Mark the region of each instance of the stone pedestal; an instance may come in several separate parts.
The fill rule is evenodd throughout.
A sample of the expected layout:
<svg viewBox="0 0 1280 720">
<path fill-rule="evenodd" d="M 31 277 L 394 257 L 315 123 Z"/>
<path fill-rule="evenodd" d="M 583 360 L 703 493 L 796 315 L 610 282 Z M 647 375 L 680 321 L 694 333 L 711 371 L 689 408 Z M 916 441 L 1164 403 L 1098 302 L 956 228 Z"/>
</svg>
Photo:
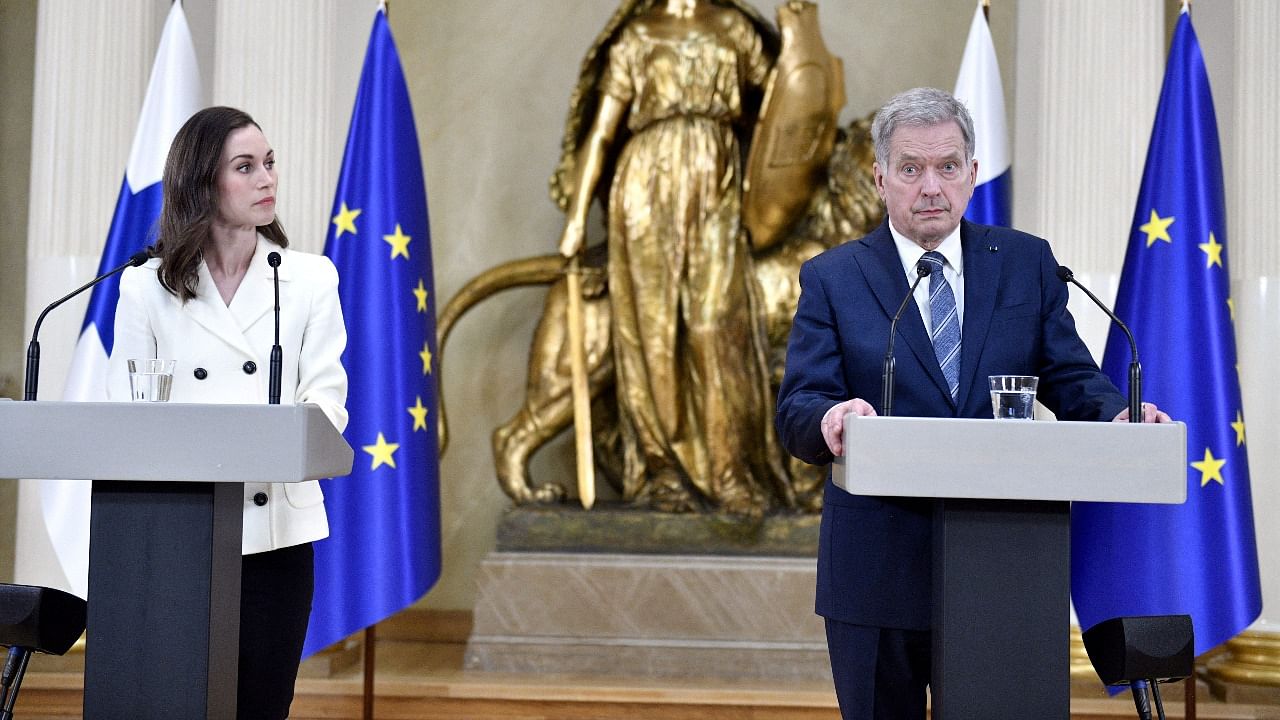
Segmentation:
<svg viewBox="0 0 1280 720">
<path fill-rule="evenodd" d="M 466 668 L 503 672 L 608 674 L 653 677 L 743 677 L 814 679 L 830 678 L 823 622 L 814 612 L 816 517 L 773 518 L 756 522 L 701 516 L 678 516 L 608 508 L 601 513 L 567 509 L 513 510 L 499 531 L 499 547 L 482 562 L 473 629 L 466 651 Z M 630 552 L 585 552 L 572 547 L 595 547 L 613 528 L 616 545 Z M 750 548 L 767 545 L 770 556 L 748 556 Z M 697 548 L 717 554 L 691 554 Z"/>
</svg>

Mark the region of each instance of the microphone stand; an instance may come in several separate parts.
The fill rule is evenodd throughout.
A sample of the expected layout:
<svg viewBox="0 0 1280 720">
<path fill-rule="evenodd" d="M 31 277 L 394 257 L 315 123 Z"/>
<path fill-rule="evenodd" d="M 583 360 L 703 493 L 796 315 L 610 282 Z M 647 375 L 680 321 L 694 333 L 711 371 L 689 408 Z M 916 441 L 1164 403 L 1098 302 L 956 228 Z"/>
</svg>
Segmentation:
<svg viewBox="0 0 1280 720">
<path fill-rule="evenodd" d="M 271 351 L 269 374 L 269 404 L 276 405 L 280 404 L 282 375 L 282 349 L 280 343 L 280 302 L 278 269 L 282 257 L 276 252 L 272 252 L 268 257 L 268 262 L 273 269 L 274 281 L 274 316 L 275 320 L 274 337 L 274 344 Z"/>
<path fill-rule="evenodd" d="M 32 337 L 27 350 L 24 385 L 24 401 L 33 401 L 37 400 L 40 357 L 40 347 L 37 337 L 44 318 L 52 310 L 79 294 L 127 268 L 139 266 L 145 263 L 149 257 L 149 251 L 145 249 L 134 254 L 123 264 L 97 277 L 52 303 L 41 312 L 34 326 Z"/>
<path fill-rule="evenodd" d="M 897 324 L 920 282 L 932 272 L 932 266 L 921 259 L 916 266 L 917 276 L 892 319 L 885 357 L 883 362 L 882 379 L 882 416 L 891 417 L 894 391 L 894 381 L 896 365 L 894 354 L 894 345 Z"/>
<path fill-rule="evenodd" d="M 1142 373 L 1135 339 L 1129 329 L 1111 309 L 1104 304 L 1087 288 L 1076 279 L 1071 271 L 1065 266 L 1059 266 L 1057 273 L 1058 277 L 1065 282 L 1069 282 L 1079 288 L 1123 330 L 1131 347 L 1131 361 L 1129 367 L 1128 382 L 1129 421 L 1138 423 L 1143 422 L 1141 395 Z"/>
</svg>

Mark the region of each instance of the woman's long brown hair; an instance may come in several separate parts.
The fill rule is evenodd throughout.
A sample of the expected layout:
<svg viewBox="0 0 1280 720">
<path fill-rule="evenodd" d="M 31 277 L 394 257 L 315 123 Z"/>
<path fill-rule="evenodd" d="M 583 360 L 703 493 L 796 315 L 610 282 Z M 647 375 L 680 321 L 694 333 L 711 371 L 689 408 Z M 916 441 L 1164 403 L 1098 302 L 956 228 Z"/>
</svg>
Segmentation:
<svg viewBox="0 0 1280 720">
<path fill-rule="evenodd" d="M 157 241 L 151 254 L 161 259 L 159 278 L 161 285 L 184 303 L 197 296 L 198 269 L 203 257 L 203 247 L 210 237 L 210 229 L 218 213 L 217 175 L 227 137 L 235 130 L 251 125 L 261 128 L 247 113 L 233 108 L 218 106 L 199 111 L 186 122 L 174 137 L 164 168 L 162 209 L 157 225 Z M 288 239 L 277 218 L 268 225 L 259 227 L 258 232 L 282 248 L 288 246 Z"/>
</svg>

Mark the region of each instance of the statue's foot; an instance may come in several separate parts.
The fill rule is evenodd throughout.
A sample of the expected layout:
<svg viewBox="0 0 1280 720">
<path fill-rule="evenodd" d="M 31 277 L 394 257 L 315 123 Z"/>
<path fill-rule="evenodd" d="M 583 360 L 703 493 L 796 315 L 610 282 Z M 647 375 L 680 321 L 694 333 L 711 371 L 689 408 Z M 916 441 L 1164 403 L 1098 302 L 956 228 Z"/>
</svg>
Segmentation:
<svg viewBox="0 0 1280 720">
<path fill-rule="evenodd" d="M 718 511 L 725 514 L 748 520 L 756 521 L 763 518 L 766 510 L 766 502 L 763 497 L 744 491 L 729 494 L 719 502 Z"/>
<path fill-rule="evenodd" d="M 665 470 L 657 473 L 650 482 L 649 501 L 650 508 L 661 512 L 684 513 L 699 512 L 702 508 L 701 504 L 674 470 Z"/>
</svg>

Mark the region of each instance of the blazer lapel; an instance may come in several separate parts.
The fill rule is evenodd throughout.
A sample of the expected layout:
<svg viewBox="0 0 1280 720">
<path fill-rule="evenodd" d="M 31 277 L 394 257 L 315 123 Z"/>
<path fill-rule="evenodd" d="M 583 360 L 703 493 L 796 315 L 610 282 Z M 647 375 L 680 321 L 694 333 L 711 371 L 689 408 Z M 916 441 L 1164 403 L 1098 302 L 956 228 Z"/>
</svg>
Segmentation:
<svg viewBox="0 0 1280 720">
<path fill-rule="evenodd" d="M 274 293 L 273 268 L 268 264 L 267 256 L 274 251 L 284 254 L 283 250 L 258 235 L 258 245 L 245 277 L 228 307 L 240 330 L 244 332 L 265 315 L 273 311 L 275 302 Z M 288 280 L 288 266 L 283 261 L 279 268 L 281 284 Z"/>
<path fill-rule="evenodd" d="M 251 357 L 260 359 L 261 355 L 250 344 L 245 333 L 254 323 L 274 308 L 274 288 L 270 266 L 265 258 L 275 247 L 259 235 L 256 251 L 245 277 L 234 295 L 230 306 L 223 302 L 206 264 L 202 262 L 198 268 L 199 278 L 196 297 L 183 305 L 183 310 L 197 323 L 227 344 Z M 280 269 L 281 283 L 285 283 L 287 276 L 286 263 L 282 263 Z"/>
<path fill-rule="evenodd" d="M 906 279 L 899 255 L 886 221 L 875 231 L 860 241 L 864 248 L 863 252 L 854 254 L 867 281 L 890 322 L 910 289 Z M 905 344 L 944 396 L 951 402 L 949 389 L 936 358 L 931 340 L 922 320 L 919 310 L 913 301 L 905 308 L 897 327 L 898 341 L 895 345 L 895 355 L 901 357 L 900 348 Z"/>
<path fill-rule="evenodd" d="M 987 337 L 994 308 L 1002 270 L 1002 258 L 997 244 L 989 239 L 990 228 L 974 225 L 965 220 L 961 222 L 961 237 L 965 279 L 965 299 L 962 335 L 961 362 L 958 396 L 958 404 L 962 407 L 978 379 L 975 375 Z M 984 383 L 979 391 L 985 395 L 987 389 Z"/>
<path fill-rule="evenodd" d="M 182 305 L 182 309 L 194 321 L 215 336 L 234 348 L 256 358 L 235 318 L 221 297 L 205 263 L 201 262 L 198 268 L 198 284 L 196 297 Z"/>
</svg>

